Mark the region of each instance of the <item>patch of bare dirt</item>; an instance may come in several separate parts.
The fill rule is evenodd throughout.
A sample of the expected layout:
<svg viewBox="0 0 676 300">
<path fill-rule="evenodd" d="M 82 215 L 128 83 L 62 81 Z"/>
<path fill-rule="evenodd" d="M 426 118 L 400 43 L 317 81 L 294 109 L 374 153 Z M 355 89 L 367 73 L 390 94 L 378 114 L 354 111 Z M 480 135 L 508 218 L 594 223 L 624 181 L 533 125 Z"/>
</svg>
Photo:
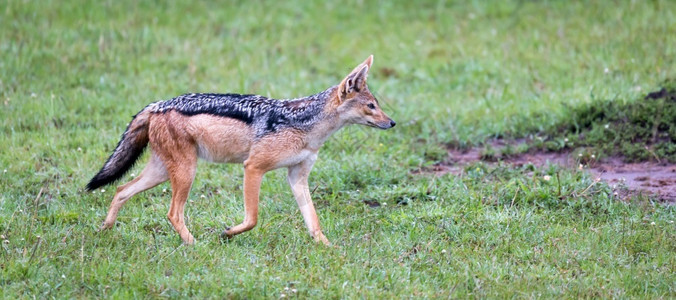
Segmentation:
<svg viewBox="0 0 676 300">
<path fill-rule="evenodd" d="M 676 203 L 676 164 L 647 162 L 637 163 L 625 163 L 619 158 L 612 158 L 605 161 L 590 169 L 592 173 L 608 183 L 612 186 L 625 186 L 631 191 L 638 193 L 642 192 L 646 194 L 650 194 L 661 200 L 671 203 Z"/>
<path fill-rule="evenodd" d="M 672 204 L 676 204 L 676 164 L 660 162 L 624 163 L 620 157 L 615 157 L 589 163 L 581 168 L 609 184 L 624 199 L 640 194 L 653 196 L 659 200 Z M 538 167 L 554 164 L 569 168 L 580 169 L 580 161 L 569 152 L 536 152 L 505 156 L 493 161 L 487 159 L 483 149 L 479 148 L 473 148 L 464 150 L 454 149 L 449 149 L 447 160 L 429 167 L 419 170 L 413 173 L 432 173 L 439 176 L 449 173 L 459 175 L 463 173 L 467 165 L 475 162 L 482 161 L 486 163 L 493 163 L 498 160 L 516 166 L 531 164 Z M 503 141 L 493 141 L 490 146 L 498 151 L 506 145 Z"/>
</svg>

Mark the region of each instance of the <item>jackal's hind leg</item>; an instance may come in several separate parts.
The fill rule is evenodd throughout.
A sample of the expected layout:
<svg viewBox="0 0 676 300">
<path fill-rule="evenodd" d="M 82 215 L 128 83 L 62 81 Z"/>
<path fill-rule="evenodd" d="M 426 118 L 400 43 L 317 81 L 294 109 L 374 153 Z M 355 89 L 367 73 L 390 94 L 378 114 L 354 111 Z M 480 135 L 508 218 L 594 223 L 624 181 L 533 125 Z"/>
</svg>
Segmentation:
<svg viewBox="0 0 676 300">
<path fill-rule="evenodd" d="M 123 185 L 118 187 L 115 195 L 112 201 L 106 218 L 100 228 L 102 230 L 111 228 L 115 222 L 119 211 L 126 201 L 136 194 L 151 188 L 159 184 L 168 180 L 167 170 L 161 160 L 156 155 L 152 154 L 150 160 L 138 177 Z"/>
<path fill-rule="evenodd" d="M 184 208 L 195 176 L 197 161 L 196 153 L 194 156 L 185 157 L 183 160 L 174 162 L 174 164 L 170 167 L 170 178 L 172 189 L 172 201 L 167 216 L 170 222 L 173 226 L 175 230 L 180 236 L 185 244 L 194 244 L 195 240 L 193 236 L 186 227 L 184 215 Z"/>
</svg>

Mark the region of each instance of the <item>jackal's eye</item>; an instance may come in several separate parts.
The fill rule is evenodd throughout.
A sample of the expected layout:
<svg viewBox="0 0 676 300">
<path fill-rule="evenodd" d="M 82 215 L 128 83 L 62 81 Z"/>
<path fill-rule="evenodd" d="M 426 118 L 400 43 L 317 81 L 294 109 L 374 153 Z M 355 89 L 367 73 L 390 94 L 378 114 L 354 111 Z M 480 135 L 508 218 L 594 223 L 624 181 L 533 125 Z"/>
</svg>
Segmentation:
<svg viewBox="0 0 676 300">
<path fill-rule="evenodd" d="M 369 103 L 367 106 L 368 108 L 373 110 L 374 108 L 375 110 L 375 105 L 373 103 Z"/>
</svg>

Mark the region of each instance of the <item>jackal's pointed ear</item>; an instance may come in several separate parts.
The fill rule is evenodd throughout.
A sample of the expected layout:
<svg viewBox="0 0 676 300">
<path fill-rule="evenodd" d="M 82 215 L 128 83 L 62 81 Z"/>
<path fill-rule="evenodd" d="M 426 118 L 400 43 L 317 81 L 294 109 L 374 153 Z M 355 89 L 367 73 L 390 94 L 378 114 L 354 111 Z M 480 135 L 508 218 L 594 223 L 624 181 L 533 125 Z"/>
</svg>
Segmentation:
<svg viewBox="0 0 676 300">
<path fill-rule="evenodd" d="M 375 56 L 371 55 L 361 64 L 364 64 L 368 66 L 369 68 L 370 69 L 372 65 L 374 57 Z"/>
<path fill-rule="evenodd" d="M 373 61 L 373 55 L 370 55 L 364 62 L 359 65 L 348 75 L 343 79 L 339 86 L 339 93 L 341 101 L 344 100 L 344 97 L 353 92 L 358 92 L 366 87 L 366 82 L 368 74 Z"/>
</svg>

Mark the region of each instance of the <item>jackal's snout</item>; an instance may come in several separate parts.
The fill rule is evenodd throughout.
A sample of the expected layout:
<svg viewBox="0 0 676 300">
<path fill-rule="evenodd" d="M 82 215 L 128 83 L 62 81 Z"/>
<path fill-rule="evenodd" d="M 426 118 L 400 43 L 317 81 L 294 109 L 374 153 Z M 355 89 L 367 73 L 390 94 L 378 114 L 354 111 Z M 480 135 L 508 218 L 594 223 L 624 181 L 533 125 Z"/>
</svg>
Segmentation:
<svg viewBox="0 0 676 300">
<path fill-rule="evenodd" d="M 370 122 L 372 121 L 367 121 L 367 125 L 381 129 L 385 130 L 394 127 L 397 123 L 392 119 L 383 113 L 382 112 L 383 117 L 384 117 L 382 121 Z"/>
</svg>

